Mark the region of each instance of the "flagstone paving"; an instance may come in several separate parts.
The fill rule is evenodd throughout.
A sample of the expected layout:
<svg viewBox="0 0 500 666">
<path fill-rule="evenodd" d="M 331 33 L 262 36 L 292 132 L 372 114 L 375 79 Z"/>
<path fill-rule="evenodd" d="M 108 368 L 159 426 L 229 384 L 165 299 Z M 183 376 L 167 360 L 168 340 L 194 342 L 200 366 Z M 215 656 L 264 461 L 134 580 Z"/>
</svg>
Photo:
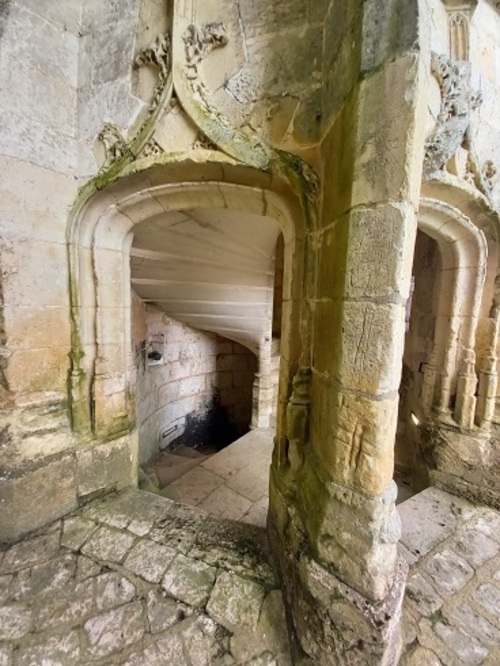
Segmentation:
<svg viewBox="0 0 500 666">
<path fill-rule="evenodd" d="M 169 499 L 136 490 L 129 490 L 92 503 L 17 544 L 0 546 L 0 666 L 251 666 L 292 666 L 292 659 L 281 591 L 269 557 L 264 529 L 255 526 L 218 519 L 197 508 L 177 504 Z M 411 565 L 404 610 L 405 651 L 400 666 L 425 666 L 496 665 L 500 663 L 500 513 L 476 506 L 435 489 L 428 489 L 400 505 L 403 524 L 401 551 Z M 302 656 L 294 664 L 313 664 Z"/>
</svg>

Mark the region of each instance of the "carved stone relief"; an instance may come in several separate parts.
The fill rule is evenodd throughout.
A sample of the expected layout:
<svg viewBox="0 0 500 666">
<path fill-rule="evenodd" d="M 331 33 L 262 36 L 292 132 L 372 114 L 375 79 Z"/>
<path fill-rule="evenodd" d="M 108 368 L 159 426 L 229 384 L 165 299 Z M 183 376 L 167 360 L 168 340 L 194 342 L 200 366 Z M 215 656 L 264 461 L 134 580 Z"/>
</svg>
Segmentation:
<svg viewBox="0 0 500 666">
<path fill-rule="evenodd" d="M 105 153 L 105 158 L 100 170 L 103 171 L 108 168 L 114 163 L 124 157 L 130 154 L 130 153 L 127 143 L 118 127 L 112 123 L 105 123 L 97 138 L 103 144 Z"/>
<path fill-rule="evenodd" d="M 159 80 L 155 88 L 150 109 L 154 110 L 159 104 L 171 70 L 171 39 L 169 34 L 159 35 L 149 47 L 140 50 L 135 59 L 134 64 L 137 68 L 148 65 L 156 67 L 159 71 Z"/>
<path fill-rule="evenodd" d="M 471 113 L 483 103 L 481 93 L 473 90 L 470 83 L 470 64 L 462 60 L 450 60 L 446 56 L 433 53 L 431 61 L 432 73 L 440 86 L 441 104 L 434 128 L 428 137 L 425 146 L 423 172 L 423 180 L 429 180 L 441 173 L 447 172 L 458 177 L 490 199 L 497 176 L 497 167 L 490 159 L 480 164 L 474 149 L 471 130 Z"/>
<path fill-rule="evenodd" d="M 205 87 L 200 77 L 200 73 L 198 67 L 204 58 L 214 49 L 222 47 L 228 43 L 229 39 L 225 26 L 222 22 L 214 22 L 201 25 L 190 24 L 182 36 L 185 46 L 186 63 L 185 68 L 186 77 L 190 83 L 193 93 L 198 95 L 204 100 Z"/>
</svg>

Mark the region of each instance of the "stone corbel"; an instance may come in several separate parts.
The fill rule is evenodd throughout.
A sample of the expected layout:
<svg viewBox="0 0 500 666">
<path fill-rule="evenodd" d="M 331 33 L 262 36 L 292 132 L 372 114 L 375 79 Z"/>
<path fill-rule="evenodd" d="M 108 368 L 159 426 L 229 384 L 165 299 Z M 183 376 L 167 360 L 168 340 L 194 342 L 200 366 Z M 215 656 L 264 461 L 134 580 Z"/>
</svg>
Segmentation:
<svg viewBox="0 0 500 666">
<path fill-rule="evenodd" d="M 443 0 L 448 16 L 449 44 L 449 54 L 451 59 L 458 60 L 469 60 L 469 43 L 470 21 L 479 1 L 477 0 Z"/>
</svg>

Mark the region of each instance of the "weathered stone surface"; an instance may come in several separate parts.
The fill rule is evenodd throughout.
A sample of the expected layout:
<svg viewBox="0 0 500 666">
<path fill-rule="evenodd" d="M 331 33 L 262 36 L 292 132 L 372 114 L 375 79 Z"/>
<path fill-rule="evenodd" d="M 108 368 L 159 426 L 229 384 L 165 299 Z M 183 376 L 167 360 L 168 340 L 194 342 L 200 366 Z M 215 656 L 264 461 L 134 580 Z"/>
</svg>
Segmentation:
<svg viewBox="0 0 500 666">
<path fill-rule="evenodd" d="M 0 603 L 4 603 L 9 597 L 9 592 L 13 578 L 13 575 L 4 575 L 0 577 Z"/>
<path fill-rule="evenodd" d="M 434 652 L 428 649 L 420 647 L 416 647 L 408 656 L 402 658 L 402 666 L 442 666 L 442 663 Z"/>
<path fill-rule="evenodd" d="M 484 645 L 492 647 L 500 645 L 500 629 L 495 627 L 482 616 L 478 613 L 467 603 L 462 603 L 446 610 L 445 614 L 447 618 L 456 623 L 466 632 L 473 635 Z"/>
<path fill-rule="evenodd" d="M 7 573 L 19 570 L 32 565 L 48 560 L 55 554 L 59 547 L 59 533 L 50 533 L 22 541 L 10 548 L 5 554 L 0 566 L 0 573 Z"/>
<path fill-rule="evenodd" d="M 13 654 L 12 648 L 8 646 L 0 646 L 0 666 L 12 666 L 13 662 L 12 654 Z"/>
<path fill-rule="evenodd" d="M 77 505 L 74 458 L 70 455 L 65 455 L 57 459 L 3 480 L 0 489 L 2 500 L 0 504 L 0 540 L 12 541 L 33 530 L 73 510 Z M 57 487 L 57 494 L 53 491 Z"/>
<path fill-rule="evenodd" d="M 145 539 L 138 542 L 130 551 L 123 565 L 152 584 L 160 581 L 168 566 L 176 555 L 176 551 L 173 549 L 150 540 Z"/>
<path fill-rule="evenodd" d="M 103 489 L 111 490 L 132 485 L 134 479 L 133 458 L 130 442 L 126 439 L 119 441 L 102 445 L 77 453 L 77 472 L 78 492 L 81 497 Z"/>
<path fill-rule="evenodd" d="M 140 640 L 144 634 L 143 608 L 140 602 L 136 601 L 88 620 L 84 625 L 90 646 L 89 651 L 95 657 L 102 657 L 117 651 Z"/>
<path fill-rule="evenodd" d="M 437 623 L 434 627 L 434 631 L 454 654 L 460 659 L 462 663 L 471 664 L 471 666 L 482 664 L 489 651 L 478 641 L 465 632 L 442 623 Z"/>
<path fill-rule="evenodd" d="M 472 567 L 477 568 L 495 556 L 500 550 L 500 544 L 485 535 L 479 530 L 471 529 L 467 529 L 455 540 L 450 544 L 452 549 L 459 555 L 465 559 Z"/>
<path fill-rule="evenodd" d="M 0 609 L 0 640 L 14 640 L 19 639 L 26 635 L 32 628 L 32 611 L 30 607 L 24 604 L 18 603 L 4 606 Z"/>
<path fill-rule="evenodd" d="M 269 562 L 270 558 L 266 538 L 265 531 L 254 526 L 223 520 L 216 520 L 208 518 L 198 533 L 195 544 L 190 552 L 191 556 L 199 558 L 211 565 L 229 569 L 245 577 L 265 580 L 271 586 L 276 585 L 276 575 Z"/>
<path fill-rule="evenodd" d="M 403 526 L 401 538 L 401 542 L 417 559 L 429 552 L 442 540 L 453 533 L 457 524 L 456 517 L 451 509 L 452 501 L 451 496 L 436 488 L 429 488 L 418 494 L 418 498 L 411 498 L 397 507 L 401 516 Z"/>
<path fill-rule="evenodd" d="M 407 597 L 415 603 L 419 611 L 423 615 L 429 615 L 439 609 L 443 605 L 443 600 L 430 583 L 419 573 L 415 572 L 408 577 L 406 592 Z"/>
<path fill-rule="evenodd" d="M 24 594 L 36 595 L 43 594 L 50 594 L 64 587 L 74 575 L 76 563 L 74 555 L 69 554 L 64 554 L 43 564 L 37 565 L 32 568 L 28 586 L 24 591 Z"/>
<path fill-rule="evenodd" d="M 444 549 L 438 552 L 423 564 L 423 568 L 428 574 L 438 592 L 445 598 L 461 589 L 473 576 L 473 570 L 466 561 L 461 558 L 452 551 L 448 549 Z"/>
<path fill-rule="evenodd" d="M 77 560 L 77 564 L 75 577 L 77 581 L 85 580 L 90 577 L 95 576 L 101 572 L 101 566 L 97 563 L 90 559 L 84 556 L 78 556 Z"/>
<path fill-rule="evenodd" d="M 154 634 L 165 630 L 172 626 L 183 619 L 190 614 L 191 610 L 184 605 L 177 602 L 171 598 L 165 598 L 159 595 L 155 592 L 151 590 L 147 596 L 147 612 L 150 630 Z"/>
<path fill-rule="evenodd" d="M 240 625 L 231 640 L 231 652 L 238 662 L 245 662 L 262 654 L 263 649 L 276 656 L 283 663 L 291 663 L 291 659 L 284 604 L 281 591 L 273 590 L 267 594 L 263 602 L 257 625 L 254 630 L 251 625 Z"/>
<path fill-rule="evenodd" d="M 472 597 L 489 613 L 491 617 L 496 617 L 498 613 L 498 609 L 500 608 L 500 589 L 496 586 L 490 583 L 483 583 L 473 592 Z"/>
<path fill-rule="evenodd" d="M 201 606 L 205 604 L 209 596 L 213 586 L 216 574 L 216 569 L 198 560 L 178 554 L 170 565 L 164 578 L 161 584 L 164 589 L 168 594 L 181 600 L 190 605 L 197 607 Z"/>
<path fill-rule="evenodd" d="M 58 629 L 63 625 L 68 624 L 72 626 L 85 620 L 94 611 L 95 594 L 94 579 L 89 579 L 76 584 L 65 590 L 48 604 L 42 601 L 38 606 L 35 623 L 37 630 L 54 629 Z"/>
<path fill-rule="evenodd" d="M 16 663 L 20 666 L 31 666 L 34 664 L 52 664 L 56 665 L 73 664 L 79 663 L 82 652 L 78 632 L 73 631 L 57 636 L 52 636 L 46 640 L 42 640 L 34 645 L 20 650 L 16 656 Z"/>
<path fill-rule="evenodd" d="M 72 550 L 79 550 L 92 533 L 98 528 L 95 523 L 80 516 L 76 516 L 74 517 L 66 518 L 63 522 L 63 530 L 61 538 L 61 545 L 71 549 Z"/>
<path fill-rule="evenodd" d="M 176 549 L 182 553 L 187 554 L 190 550 L 196 538 L 197 533 L 202 525 L 206 515 L 190 507 L 179 505 L 175 505 L 165 518 L 148 534 L 149 538 L 158 542 L 175 544 Z"/>
<path fill-rule="evenodd" d="M 233 632 L 239 627 L 245 626 L 251 630 L 255 630 L 259 616 L 265 592 L 261 586 L 252 581 L 224 571 L 217 579 L 209 601 L 207 605 L 207 611 L 217 622 Z"/>
<path fill-rule="evenodd" d="M 213 659 L 228 651 L 227 638 L 225 632 L 210 618 L 203 615 L 198 617 L 194 616 L 188 619 L 183 623 L 182 630 L 182 636 L 185 647 L 190 663 L 194 666 L 211 666 Z"/>
<path fill-rule="evenodd" d="M 129 551 L 136 539 L 133 535 L 106 527 L 100 527 L 87 541 L 82 548 L 82 552 L 89 557 L 106 561 L 121 562 Z"/>
<path fill-rule="evenodd" d="M 96 606 L 99 611 L 107 610 L 125 603 L 132 600 L 136 593 L 136 588 L 131 582 L 117 573 L 113 572 L 109 573 L 105 573 L 97 577 L 95 581 L 95 594 Z"/>
</svg>

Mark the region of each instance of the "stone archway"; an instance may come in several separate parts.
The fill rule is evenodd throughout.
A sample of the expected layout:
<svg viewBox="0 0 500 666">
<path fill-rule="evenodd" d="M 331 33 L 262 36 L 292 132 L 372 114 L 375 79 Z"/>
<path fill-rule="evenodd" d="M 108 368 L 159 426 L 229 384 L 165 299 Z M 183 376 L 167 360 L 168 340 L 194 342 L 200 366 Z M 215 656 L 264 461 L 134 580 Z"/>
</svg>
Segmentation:
<svg viewBox="0 0 500 666">
<path fill-rule="evenodd" d="M 475 405 L 475 339 L 487 266 L 488 248 L 484 234 L 463 213 L 446 203 L 423 197 L 420 206 L 418 228 L 437 242 L 441 258 L 437 312 L 433 347 L 425 369 L 422 396 L 422 410 L 428 417 L 432 411 L 447 414 L 452 408 L 455 421 L 461 425 L 471 427 L 474 421 Z"/>
<path fill-rule="evenodd" d="M 132 352 L 129 254 L 136 225 L 162 213 L 200 207 L 240 210 L 274 219 L 282 230 L 285 241 L 285 271 L 284 275 L 281 386 L 282 395 L 278 412 L 278 432 L 293 375 L 298 367 L 302 350 L 300 330 L 305 238 L 307 232 L 305 220 L 307 216 L 286 180 L 275 177 L 272 184 L 269 175 L 246 168 L 212 163 L 192 168 L 192 164 L 157 165 L 142 172 L 125 176 L 87 199 L 75 214 L 69 231 L 73 331 L 72 366 L 69 383 L 74 429 L 100 442 L 124 439 L 128 442 L 132 475 L 137 466 L 137 445 L 134 434 L 134 401 L 135 371 Z"/>
</svg>

